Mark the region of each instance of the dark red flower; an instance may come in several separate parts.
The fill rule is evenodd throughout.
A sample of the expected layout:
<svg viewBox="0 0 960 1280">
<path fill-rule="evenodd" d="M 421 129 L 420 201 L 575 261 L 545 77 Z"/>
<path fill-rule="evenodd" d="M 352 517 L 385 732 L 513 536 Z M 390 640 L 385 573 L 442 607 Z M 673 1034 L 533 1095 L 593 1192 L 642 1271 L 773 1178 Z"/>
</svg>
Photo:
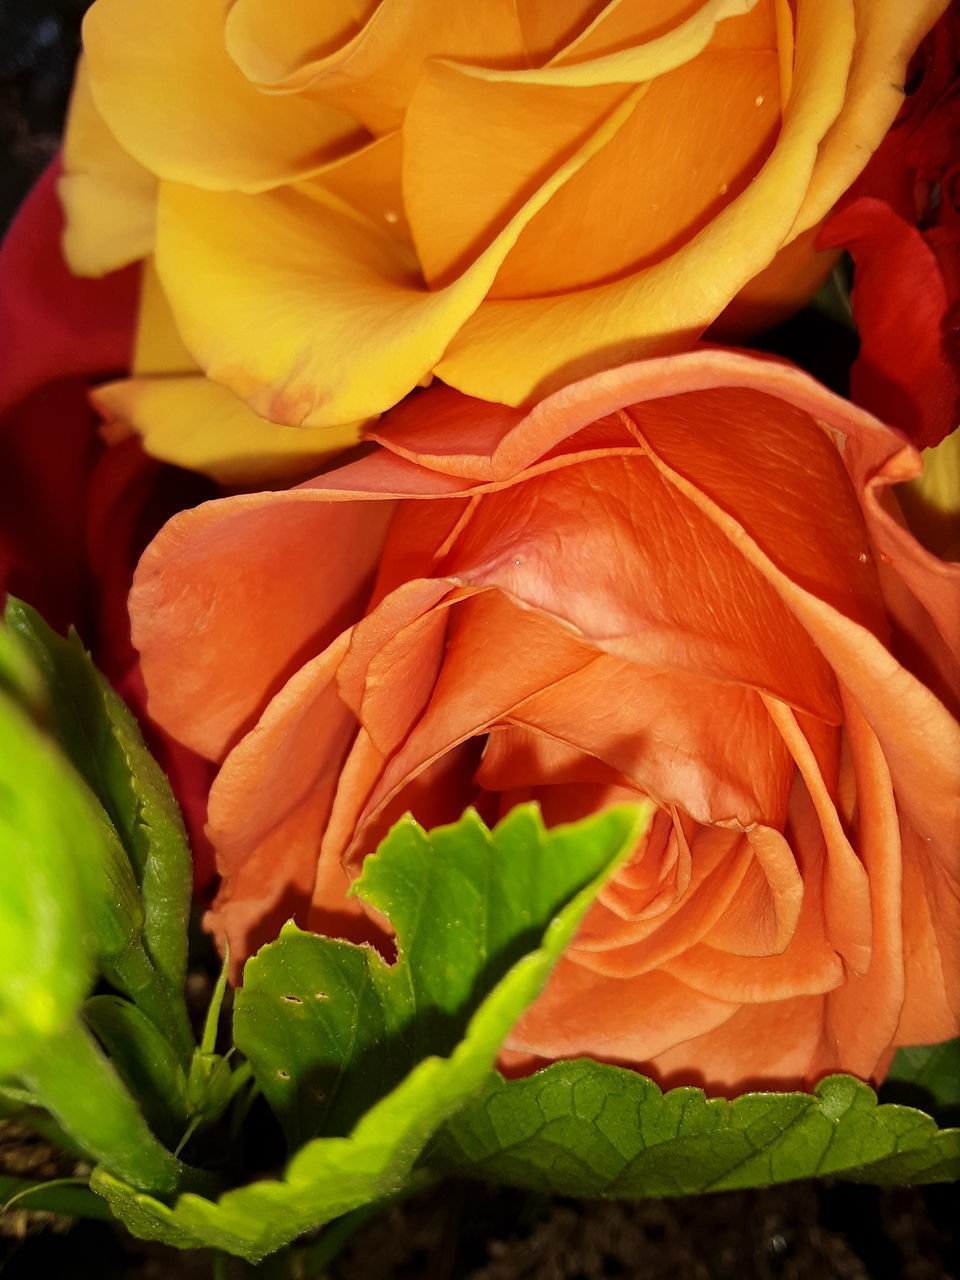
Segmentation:
<svg viewBox="0 0 960 1280">
<path fill-rule="evenodd" d="M 0 249 L 0 586 L 34 605 L 58 631 L 75 625 L 99 665 L 137 711 L 142 704 L 140 672 L 130 641 L 126 602 L 132 575 L 141 551 L 170 515 L 210 494 L 212 486 L 195 476 L 146 457 L 135 437 L 108 448 L 99 436 L 99 419 L 87 402 L 90 386 L 129 367 L 139 281 L 134 267 L 97 280 L 71 276 L 60 253 L 62 217 L 55 189 L 59 165 L 54 161 L 28 197 Z M 207 770 L 190 752 L 155 738 L 152 743 L 173 778 L 190 817 L 190 798 L 199 788 L 197 769 Z M 193 822 L 195 847 L 205 848 L 200 822 Z M 198 878 L 207 879 L 207 865 L 199 866 Z"/>
<path fill-rule="evenodd" d="M 856 264 L 852 304 L 861 339 L 861 353 L 852 371 L 851 394 L 859 403 L 908 432 L 920 448 L 936 444 L 957 426 L 960 415 L 960 11 L 953 5 L 927 36 L 917 54 L 911 79 L 915 83 L 891 131 L 818 238 L 818 248 L 846 247 Z"/>
</svg>

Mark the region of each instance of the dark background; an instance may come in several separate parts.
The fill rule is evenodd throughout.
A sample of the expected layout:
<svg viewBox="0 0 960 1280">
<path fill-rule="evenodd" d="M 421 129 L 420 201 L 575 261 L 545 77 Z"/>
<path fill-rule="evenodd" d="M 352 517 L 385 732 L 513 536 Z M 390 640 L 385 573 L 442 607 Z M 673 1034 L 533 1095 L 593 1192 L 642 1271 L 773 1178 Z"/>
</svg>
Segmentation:
<svg viewBox="0 0 960 1280">
<path fill-rule="evenodd" d="M 890 1189 L 810 1182 L 763 1190 L 637 1202 L 578 1201 L 474 1184 L 452 1183 L 383 1212 L 358 1230 L 326 1272 L 302 1262 L 300 1276 L 350 1280 L 594 1280 L 604 1277 L 668 1280 L 948 1280 L 957 1277 L 956 1228 L 960 1199 L 954 1186 Z M 56 150 L 79 43 L 79 24 L 90 0 L 0 0 L 0 231 L 7 225 L 20 201 Z M 101 1223 L 48 1223 L 42 1215 L 10 1214 L 0 1221 L 0 1272 L 5 1280 L 64 1277 L 74 1280 L 183 1280 L 220 1275 L 221 1280 L 238 1280 L 255 1272 L 240 1263 L 143 1244 Z M 23 1137 L 0 1136 L 0 1167 L 24 1173 L 23 1160 L 39 1175 L 46 1154 Z"/>
</svg>

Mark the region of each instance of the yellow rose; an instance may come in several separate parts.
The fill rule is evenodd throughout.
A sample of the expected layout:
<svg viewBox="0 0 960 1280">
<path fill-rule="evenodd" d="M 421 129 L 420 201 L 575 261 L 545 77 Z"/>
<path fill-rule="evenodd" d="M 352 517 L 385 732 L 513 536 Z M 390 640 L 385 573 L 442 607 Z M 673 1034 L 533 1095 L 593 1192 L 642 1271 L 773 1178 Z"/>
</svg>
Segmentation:
<svg viewBox="0 0 960 1280">
<path fill-rule="evenodd" d="M 86 70 L 77 87 L 65 155 L 68 256 L 78 273 L 98 273 L 150 253 L 185 348 L 179 358 L 225 387 L 221 406 L 255 433 L 270 422 L 320 428 L 293 451 L 343 446 L 357 422 L 381 413 L 433 374 L 470 395 L 517 405 L 601 368 L 687 346 L 737 298 L 733 322 L 795 307 L 815 288 L 829 259 L 812 250 L 813 231 L 877 146 L 898 108 L 907 59 L 947 0 L 623 0 L 600 7 L 585 0 L 366 0 L 291 0 L 280 10 L 266 0 L 96 0 L 84 24 Z M 148 436 L 141 384 L 138 403 L 112 406 Z M 219 416 L 209 408 L 195 414 L 198 430 Z"/>
</svg>

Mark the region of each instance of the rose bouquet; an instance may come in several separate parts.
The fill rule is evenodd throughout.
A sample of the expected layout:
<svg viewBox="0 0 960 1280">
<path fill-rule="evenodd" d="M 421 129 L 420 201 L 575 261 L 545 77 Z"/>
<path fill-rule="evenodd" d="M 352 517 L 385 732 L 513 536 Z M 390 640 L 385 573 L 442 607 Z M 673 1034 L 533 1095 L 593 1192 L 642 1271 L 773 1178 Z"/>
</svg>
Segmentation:
<svg viewBox="0 0 960 1280">
<path fill-rule="evenodd" d="M 338 1238 L 351 1215 L 452 1174 L 589 1197 L 682 1194 L 832 1174 L 873 1184 L 944 1181 L 960 1175 L 960 1132 L 943 1126 L 960 1102 L 960 570 L 956 565 L 958 374 L 957 23 L 941 0 L 717 0 L 574 4 L 298 3 L 280 18 L 260 0 L 173 0 L 162 8 L 97 0 L 88 13 L 62 153 L 31 194 L 1 253 L 0 562 L 9 599 L 1 639 L 0 1109 L 82 1162 L 71 1186 L 0 1176 L 8 1202 L 113 1217 L 144 1239 L 307 1265 L 298 1237 Z M 220 974 L 187 949 L 190 909 L 219 954 Z M 811 376 L 830 343 L 850 353 L 831 388 Z M 187 966 L 209 977 L 204 1010 L 185 1004 Z"/>
</svg>

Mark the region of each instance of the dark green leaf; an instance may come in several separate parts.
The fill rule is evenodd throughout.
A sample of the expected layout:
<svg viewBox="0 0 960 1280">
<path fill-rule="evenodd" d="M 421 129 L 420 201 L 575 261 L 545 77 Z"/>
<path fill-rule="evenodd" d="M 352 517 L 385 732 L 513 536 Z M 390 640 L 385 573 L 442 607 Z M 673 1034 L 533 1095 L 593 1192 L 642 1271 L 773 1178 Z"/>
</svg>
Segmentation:
<svg viewBox="0 0 960 1280">
<path fill-rule="evenodd" d="M 191 864 L 182 823 L 168 783 L 147 750 L 132 715 L 96 669 L 75 633 L 66 639 L 53 632 L 31 607 L 10 597 L 5 611 L 8 627 L 26 649 L 42 677 L 52 731 L 102 807 L 105 854 L 98 869 L 105 881 L 102 911 L 95 924 L 101 967 L 107 978 L 136 1001 L 176 1045 L 182 1060 L 188 1062 L 193 1043 L 182 995 L 186 959 L 187 925 L 192 884 Z"/>
<path fill-rule="evenodd" d="M 65 1131 L 85 1152 L 134 1186 L 167 1195 L 182 1185 L 192 1185 L 193 1172 L 185 1168 L 157 1139 L 145 1121 L 139 1106 L 88 1030 L 76 1016 L 46 1041 L 45 1052 L 34 1054 L 22 1072 L 22 1082 Z"/>
<path fill-rule="evenodd" d="M 106 1051 L 114 1068 L 138 1103 L 151 1129 L 167 1146 L 174 1148 L 183 1136 L 188 1120 L 186 1079 L 176 1053 L 151 1020 L 127 999 L 107 994 L 88 998 L 83 1007 L 83 1017 Z"/>
<path fill-rule="evenodd" d="M 731 1100 L 706 1098 L 699 1088 L 679 1088 L 663 1094 L 652 1081 L 626 1069 L 580 1060 L 558 1063 L 525 1079 L 506 1082 L 494 1072 L 483 1094 L 453 1118 L 433 1143 L 428 1161 L 437 1169 L 566 1195 L 628 1197 L 691 1194 L 762 1185 L 822 1175 L 855 1173 L 870 1182 L 868 1166 L 883 1169 L 892 1157 L 898 1170 L 947 1168 L 956 1151 L 957 1131 L 938 1132 L 934 1121 L 922 1112 L 899 1106 L 879 1106 L 870 1087 L 849 1076 L 831 1076 L 820 1083 L 812 1093 L 752 1093 Z"/>
<path fill-rule="evenodd" d="M 896 1055 L 884 1085 L 884 1093 L 889 1095 L 891 1100 L 911 1103 L 945 1117 L 960 1117 L 960 1038 L 937 1045 L 903 1048 Z"/>
<path fill-rule="evenodd" d="M 282 1085 L 301 1082 L 332 1061 L 329 1037 L 351 1075 L 371 1060 L 358 1058 L 348 1028 L 361 1007 L 393 1043 L 390 1071 L 375 1076 L 381 1084 L 416 1052 L 428 1053 L 359 1119 L 348 1136 L 315 1138 L 294 1154 L 281 1181 L 262 1181 L 228 1192 L 215 1202 L 187 1193 L 171 1208 L 97 1169 L 90 1181 L 134 1234 L 192 1248 L 204 1244 L 257 1260 L 308 1230 L 367 1203 L 401 1192 L 428 1137 L 481 1087 L 508 1029 L 537 994 L 604 880 L 637 844 L 647 817 L 641 809 L 615 809 L 572 827 L 547 833 L 532 809 L 515 810 L 491 837 L 474 814 L 430 837 L 408 820 L 395 828 L 360 883 L 359 894 L 391 913 L 401 952 L 395 966 L 387 965 L 374 950 L 302 934 L 291 925 L 247 966 L 246 979 L 258 992 L 247 1006 L 244 1040 L 263 1081 L 271 1070 Z M 303 1096 L 288 1112 L 303 1119 L 319 1113 Z M 327 1012 L 321 1021 L 303 1012 L 308 995 Z M 452 902 L 457 907 L 449 928 L 432 918 Z M 436 961 L 447 978 L 438 980 L 424 971 Z M 362 987 L 376 987 L 377 1000 L 366 1004 Z M 354 1022 L 355 1037 L 367 1044 L 367 1030 Z M 494 909 L 511 917 L 512 926 L 487 914 Z M 451 967 L 451 955 L 468 968 L 467 974 Z M 470 931 L 472 948 L 457 931 Z M 354 952 L 360 966 L 345 958 Z M 350 980 L 363 984 L 351 992 Z"/>
<path fill-rule="evenodd" d="M 610 838 L 602 824 L 592 829 L 560 828 L 547 833 L 533 806 L 518 807 L 491 833 L 472 811 L 456 825 L 426 833 L 410 818 L 395 825 L 377 855 L 367 859 L 356 892 L 392 922 L 396 931 L 397 963 L 386 965 L 375 951 L 288 930 L 279 945 L 266 947 L 247 967 L 242 990 L 237 993 L 234 1027 L 236 1043 L 249 1059 L 261 1089 L 281 1119 L 293 1148 L 319 1133 L 344 1135 L 374 1101 L 400 1082 L 414 1064 L 430 1054 L 448 1054 L 461 1038 L 467 1022 L 480 1001 L 518 958 L 535 947 L 544 923 L 605 864 Z"/>
<path fill-rule="evenodd" d="M 192 882 L 191 862 L 182 821 L 168 782 L 147 749 L 133 716 L 93 665 L 76 634 L 65 639 L 56 633 L 29 606 L 10 598 L 5 612 L 8 625 L 22 640 L 42 674 L 50 698 L 55 732 L 60 742 L 105 809 L 117 831 L 141 889 L 145 909 L 144 938 L 149 956 L 174 990 L 183 984 L 186 959 L 186 931 Z"/>
<path fill-rule="evenodd" d="M 113 1220 L 108 1206 L 79 1179 L 58 1179 L 51 1181 L 40 1181 L 0 1175 L 0 1214 L 15 1209 L 47 1212 L 106 1221 Z"/>
</svg>

